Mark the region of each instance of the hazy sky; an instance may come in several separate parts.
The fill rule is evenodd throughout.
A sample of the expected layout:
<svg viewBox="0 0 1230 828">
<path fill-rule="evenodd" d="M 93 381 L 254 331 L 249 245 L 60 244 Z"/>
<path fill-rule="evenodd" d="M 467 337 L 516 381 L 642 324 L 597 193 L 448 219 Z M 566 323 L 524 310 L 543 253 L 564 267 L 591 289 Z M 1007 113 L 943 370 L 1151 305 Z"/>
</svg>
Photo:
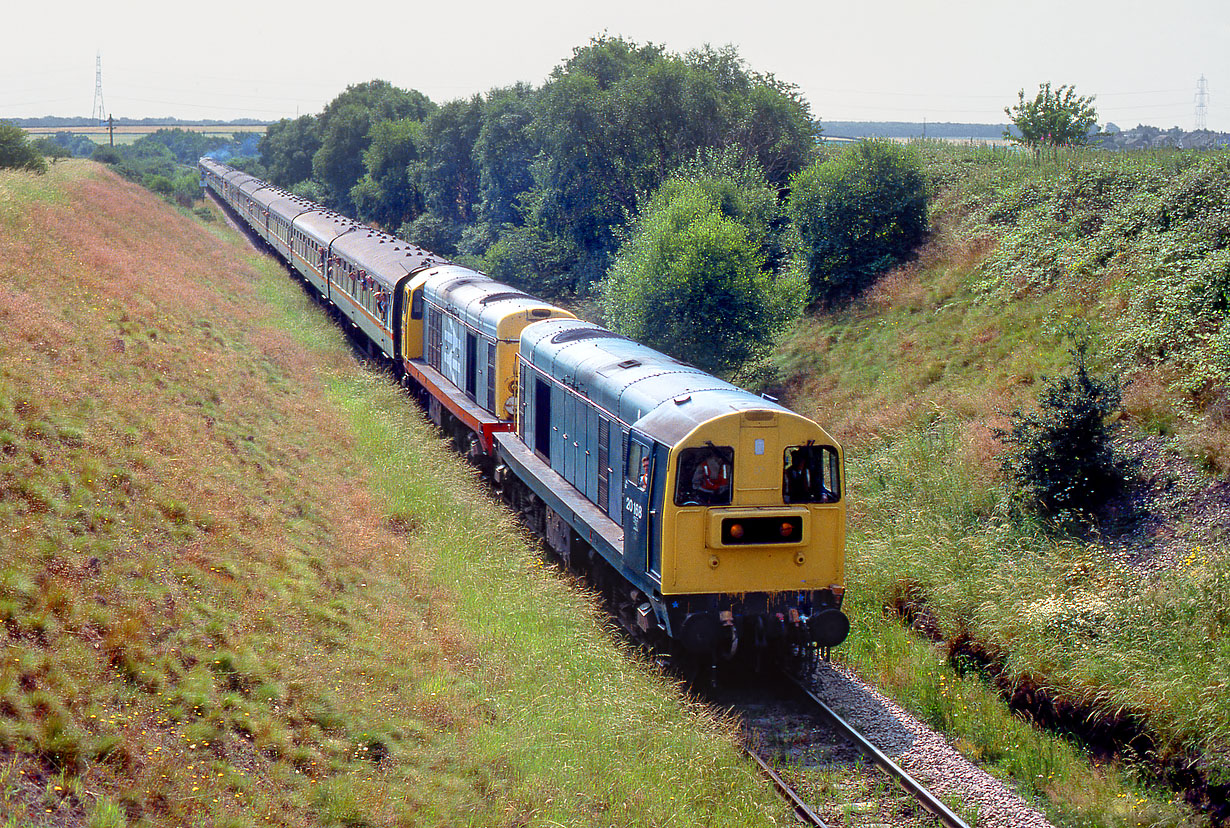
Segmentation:
<svg viewBox="0 0 1230 828">
<path fill-rule="evenodd" d="M 734 44 L 749 67 L 797 85 L 821 120 L 874 120 L 999 122 L 1021 88 L 1032 96 L 1041 81 L 1074 84 L 1080 94 L 1094 94 L 1101 123 L 1194 127 L 1197 80 L 1204 74 L 1208 87 L 1207 127 L 1230 132 L 1230 5 L 1223 0 L 1115 0 L 980 0 L 890 0 L 830 2 L 621 0 L 595 4 L 559 0 L 395 2 L 379 0 L 216 3 L 211 14 L 188 13 L 174 0 L 119 0 L 109 3 L 62 0 L 45 7 L 36 2 L 18 2 L 4 12 L 5 33 L 0 38 L 0 117 L 90 115 L 95 93 L 95 56 L 101 51 L 105 107 L 114 117 L 251 118 L 270 119 L 317 112 L 348 85 L 378 78 L 421 91 L 439 102 L 523 80 L 538 86 L 575 47 L 604 32 L 682 52 L 706 44 Z"/>
</svg>

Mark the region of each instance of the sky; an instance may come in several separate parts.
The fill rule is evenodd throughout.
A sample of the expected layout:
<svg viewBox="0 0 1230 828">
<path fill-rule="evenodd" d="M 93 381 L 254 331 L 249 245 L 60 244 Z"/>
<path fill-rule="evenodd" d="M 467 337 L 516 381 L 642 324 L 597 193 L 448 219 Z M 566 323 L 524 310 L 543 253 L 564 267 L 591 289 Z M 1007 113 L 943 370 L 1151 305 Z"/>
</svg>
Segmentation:
<svg viewBox="0 0 1230 828">
<path fill-rule="evenodd" d="M 683 53 L 706 44 L 735 46 L 749 68 L 797 86 L 820 121 L 854 120 L 1001 123 L 1022 88 L 1032 98 L 1041 82 L 1074 85 L 1080 95 L 1094 95 L 1100 123 L 1195 128 L 1198 79 L 1207 80 L 1206 127 L 1230 132 L 1230 5 L 1223 0 L 1025 0 L 869 0 L 790 2 L 783 0 L 623 0 L 593 5 L 562 0 L 416 2 L 292 0 L 284 3 L 214 4 L 209 12 L 170 0 L 63 0 L 48 7 L 25 1 L 5 11 L 0 47 L 0 117 L 90 116 L 95 98 L 96 55 L 101 54 L 103 99 L 109 115 L 137 118 L 171 116 L 186 120 L 248 118 L 267 120 L 315 113 L 349 85 L 379 78 L 442 102 L 522 81 L 538 86 L 578 47 L 605 33 Z"/>
</svg>

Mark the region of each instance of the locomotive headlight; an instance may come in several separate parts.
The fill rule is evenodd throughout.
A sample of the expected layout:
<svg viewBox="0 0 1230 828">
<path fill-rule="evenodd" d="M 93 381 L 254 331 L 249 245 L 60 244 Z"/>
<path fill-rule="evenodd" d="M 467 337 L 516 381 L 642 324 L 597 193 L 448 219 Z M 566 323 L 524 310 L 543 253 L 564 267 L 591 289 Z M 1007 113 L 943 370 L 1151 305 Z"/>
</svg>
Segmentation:
<svg viewBox="0 0 1230 828">
<path fill-rule="evenodd" d="M 747 509 L 743 510 L 730 510 L 736 514 L 715 510 L 711 515 L 709 536 L 718 542 L 712 546 L 798 545 L 806 542 L 806 513 L 800 510 L 795 514 L 774 514 L 771 510 Z"/>
</svg>

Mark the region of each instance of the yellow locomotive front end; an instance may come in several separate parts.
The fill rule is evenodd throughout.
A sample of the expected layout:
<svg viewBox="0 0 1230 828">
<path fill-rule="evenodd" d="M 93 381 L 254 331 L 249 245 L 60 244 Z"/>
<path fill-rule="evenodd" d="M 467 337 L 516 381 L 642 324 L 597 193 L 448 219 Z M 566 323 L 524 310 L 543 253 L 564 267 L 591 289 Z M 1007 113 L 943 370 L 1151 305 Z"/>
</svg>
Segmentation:
<svg viewBox="0 0 1230 828">
<path fill-rule="evenodd" d="M 839 445 L 813 421 L 777 407 L 738 410 L 706 420 L 670 449 L 661 512 L 661 593 L 665 602 L 678 608 L 676 620 L 682 640 L 700 651 L 781 645 L 795 650 L 818 647 L 822 651 L 841 643 L 849 632 L 848 620 L 840 611 L 844 589 L 845 508 L 843 460 Z"/>
<path fill-rule="evenodd" d="M 842 460 L 839 447 L 814 423 L 788 411 L 744 410 L 705 422 L 671 451 L 667 480 L 668 497 L 663 502 L 662 594 L 767 592 L 826 589 L 840 590 L 844 582 L 845 503 L 843 497 Z"/>
</svg>

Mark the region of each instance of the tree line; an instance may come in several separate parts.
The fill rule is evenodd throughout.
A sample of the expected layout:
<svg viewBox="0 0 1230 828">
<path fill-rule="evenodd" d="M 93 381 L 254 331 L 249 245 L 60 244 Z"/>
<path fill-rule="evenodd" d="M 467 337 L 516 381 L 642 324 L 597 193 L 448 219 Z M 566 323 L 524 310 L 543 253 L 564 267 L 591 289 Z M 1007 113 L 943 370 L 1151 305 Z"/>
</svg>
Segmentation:
<svg viewBox="0 0 1230 828">
<path fill-rule="evenodd" d="M 127 146 L 90 148 L 67 132 L 35 143 L 48 156 L 86 153 L 186 207 L 197 196 L 195 158 L 220 151 L 232 165 L 547 299 L 583 303 L 612 328 L 715 373 L 729 375 L 767 349 L 778 333 L 807 307 L 841 302 L 911 251 L 926 233 L 926 187 L 920 164 L 908 147 L 884 142 L 863 142 L 840 151 L 820 144 L 821 129 L 796 87 L 748 68 L 733 46 L 672 54 L 660 46 L 603 36 L 578 47 L 538 88 L 524 83 L 438 104 L 421 93 L 377 80 L 350 86 L 316 114 L 272 123 L 260 137 L 236 133 L 233 141 L 176 129 L 160 130 Z"/>
<path fill-rule="evenodd" d="M 599 37 L 578 48 L 538 87 L 520 84 L 437 105 L 421 93 L 377 80 L 348 87 L 318 113 L 271 124 L 260 144 L 259 167 L 244 167 L 284 187 L 546 298 L 597 298 L 608 325 L 712 371 L 730 372 L 808 304 L 822 304 L 850 294 L 861 280 L 909 251 L 925 232 L 926 198 L 921 168 L 907 149 L 880 143 L 861 144 L 836 165 L 819 142 L 820 128 L 798 90 L 772 76 L 749 69 L 733 47 L 699 49 L 682 55 L 620 38 Z M 859 201 L 866 215 L 850 226 L 850 208 L 824 207 L 828 199 Z M 854 180 L 818 171 L 825 167 L 857 173 Z M 895 215 L 870 215 L 883 206 Z"/>
</svg>

